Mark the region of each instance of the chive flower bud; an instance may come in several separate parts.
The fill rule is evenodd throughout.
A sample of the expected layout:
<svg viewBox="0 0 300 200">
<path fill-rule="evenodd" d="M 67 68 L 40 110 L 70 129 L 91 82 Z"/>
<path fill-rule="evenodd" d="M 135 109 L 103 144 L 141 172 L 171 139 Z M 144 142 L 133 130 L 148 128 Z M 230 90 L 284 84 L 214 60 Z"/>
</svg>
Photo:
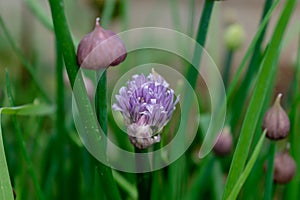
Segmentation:
<svg viewBox="0 0 300 200">
<path fill-rule="evenodd" d="M 100 24 L 100 18 L 97 18 L 94 30 L 83 37 L 79 44 L 77 51 L 77 62 L 81 67 L 89 69 L 96 69 L 94 70 L 106 68 L 110 66 L 115 66 L 119 64 L 124 61 L 127 55 L 126 49 L 124 43 L 118 35 L 112 31 L 103 29 Z"/>
<path fill-rule="evenodd" d="M 154 143 L 160 142 L 160 133 L 165 125 L 169 122 L 179 100 L 178 96 L 174 102 L 174 91 L 168 87 L 169 85 L 164 78 L 152 69 L 152 73 L 145 77 L 144 74 L 132 76 L 132 80 L 128 81 L 126 87 L 124 86 L 120 88 L 119 93 L 116 97 L 117 102 L 112 107 L 114 111 L 120 111 L 124 119 L 125 124 L 127 128 L 127 133 L 131 143 L 138 148 L 143 149 L 150 147 Z"/>
<path fill-rule="evenodd" d="M 285 184 L 291 181 L 295 174 L 296 169 L 296 165 L 294 160 L 289 154 L 287 150 L 284 151 L 279 153 L 275 156 L 274 165 L 274 182 L 282 184 Z"/>
<path fill-rule="evenodd" d="M 282 94 L 280 93 L 277 97 L 272 107 L 266 112 L 263 120 L 262 129 L 267 129 L 267 131 L 266 135 L 269 139 L 274 140 L 278 140 L 284 138 L 288 135 L 290 128 L 290 122 L 288 117 L 286 113 L 283 109 L 280 104 L 280 99 L 281 101 Z"/>
<path fill-rule="evenodd" d="M 238 24 L 231 24 L 225 31 L 224 38 L 226 47 L 231 50 L 235 50 L 241 47 L 244 42 L 245 38 L 245 32 L 242 26 Z"/>
<path fill-rule="evenodd" d="M 220 135 L 216 138 L 216 142 L 213 148 L 214 153 L 219 156 L 224 156 L 228 155 L 231 151 L 232 150 L 233 142 L 232 135 L 230 131 L 230 127 L 226 126 L 225 126 Z"/>
</svg>

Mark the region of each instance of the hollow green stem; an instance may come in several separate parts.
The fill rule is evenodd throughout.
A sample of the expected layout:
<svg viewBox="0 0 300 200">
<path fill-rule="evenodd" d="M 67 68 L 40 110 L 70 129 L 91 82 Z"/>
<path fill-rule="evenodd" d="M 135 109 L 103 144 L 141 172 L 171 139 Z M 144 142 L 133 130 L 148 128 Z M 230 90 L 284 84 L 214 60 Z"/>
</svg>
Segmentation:
<svg viewBox="0 0 300 200">
<path fill-rule="evenodd" d="M 99 77 L 99 81 L 97 86 L 95 103 L 96 105 L 96 112 L 98 119 L 100 125 L 104 133 L 107 134 L 107 102 L 106 104 L 107 96 L 107 77 L 106 70 L 102 72 L 104 73 L 98 73 L 101 74 L 101 77 Z"/>
<path fill-rule="evenodd" d="M 102 73 L 101 71 L 97 74 L 100 76 L 98 81 L 98 85 L 97 85 L 95 102 L 96 106 L 96 113 L 100 126 L 106 136 L 107 134 L 107 114 L 108 116 L 107 109 L 107 73 L 105 69 Z M 108 199 L 121 199 L 115 180 L 113 178 L 112 172 L 110 168 L 103 164 L 99 162 L 97 165 L 97 169 L 100 176 L 106 179 L 107 183 L 102 182 L 100 183 L 106 192 L 106 195 Z M 112 0 L 105 2 L 105 5 L 102 17 L 102 25 L 105 29 L 110 23 L 110 22 L 115 4 L 115 0 Z M 106 141 L 103 148 L 106 150 Z M 106 186 L 109 184 L 111 186 Z"/>
<path fill-rule="evenodd" d="M 138 198 L 140 200 L 150 200 L 151 198 L 151 186 L 152 174 L 151 172 L 148 172 L 144 173 L 138 173 L 136 174 L 137 178 L 137 182 Z M 145 165 L 146 166 L 148 166 L 150 164 L 148 159 L 141 159 L 137 154 L 136 159 L 136 167 L 137 171 L 141 171 L 138 169 L 143 169 Z M 136 147 L 135 148 L 135 153 L 139 154 L 140 153 L 146 153 L 149 151 L 146 149 L 140 149 Z"/>
<path fill-rule="evenodd" d="M 225 62 L 225 66 L 223 74 L 223 80 L 225 88 L 227 88 L 229 82 L 231 67 L 232 63 L 233 55 L 234 52 L 232 50 L 228 50 L 226 55 Z"/>
<path fill-rule="evenodd" d="M 58 168 L 58 184 L 60 189 L 59 194 L 59 196 L 66 198 L 67 194 L 65 181 L 64 181 L 66 177 L 65 166 L 65 161 L 69 158 L 66 158 L 66 154 L 64 153 L 65 149 L 66 138 L 65 119 L 65 105 L 64 107 L 65 102 L 64 91 L 63 68 L 64 67 L 63 63 L 63 59 L 61 49 L 59 46 L 59 43 L 56 37 L 56 103 L 57 107 L 56 112 L 55 126 L 56 128 L 55 143 L 57 146 L 57 148 L 55 148 L 55 153 L 58 155 L 53 158 L 58 160 L 60 168 Z M 51 162 L 52 165 L 56 162 Z"/>
<path fill-rule="evenodd" d="M 204 5 L 201 17 L 199 23 L 196 40 L 203 48 L 205 45 L 207 34 L 209 28 L 209 24 L 211 17 L 212 12 L 214 4 L 214 1 L 208 0 L 206 0 Z M 193 88 L 195 87 L 198 74 L 197 70 L 192 66 L 190 66 L 188 70 L 187 77 L 189 82 Z M 195 63 L 195 68 L 200 67 L 199 65 L 201 61 L 202 52 L 201 51 L 199 48 L 196 48 L 194 52 L 193 58 L 193 62 L 191 63 Z"/>
<path fill-rule="evenodd" d="M 270 145 L 269 150 L 267 170 L 266 172 L 267 172 L 266 176 L 265 187 L 264 200 L 270 200 L 272 199 L 273 191 L 273 181 L 274 165 L 274 161 L 276 150 L 276 143 L 274 142 L 273 141 Z"/>
<path fill-rule="evenodd" d="M 86 94 L 84 85 L 81 74 L 77 75 L 79 69 L 76 60 L 75 48 L 73 43 L 64 12 L 63 4 L 63 0 L 49 0 L 52 16 L 55 34 L 62 52 L 68 75 L 72 87 L 73 89 L 76 77 L 79 84 L 78 83 L 79 96 L 75 94 L 75 98 L 78 103 L 90 104 L 88 97 L 83 94 Z M 99 174 L 101 182 L 108 199 L 113 199 L 120 200 L 120 195 L 115 182 L 112 175 L 111 169 L 103 164 L 99 162 L 98 165 L 97 170 Z M 79 113 L 87 113 L 91 115 L 93 112 L 91 106 L 79 106 Z M 91 116 L 90 120 L 84 122 L 86 127 L 91 127 L 96 124 L 95 119 Z M 106 122 L 103 121 L 99 124 L 102 124 L 102 128 L 106 129 Z"/>
</svg>

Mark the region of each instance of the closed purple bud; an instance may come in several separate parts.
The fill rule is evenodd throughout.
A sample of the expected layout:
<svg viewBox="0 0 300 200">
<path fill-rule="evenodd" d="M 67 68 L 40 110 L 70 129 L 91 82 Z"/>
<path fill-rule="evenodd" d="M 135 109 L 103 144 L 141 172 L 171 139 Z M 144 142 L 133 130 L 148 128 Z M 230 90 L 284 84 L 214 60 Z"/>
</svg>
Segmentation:
<svg viewBox="0 0 300 200">
<path fill-rule="evenodd" d="M 231 151 L 232 150 L 233 142 L 232 135 L 230 131 L 230 127 L 226 126 L 225 126 L 221 134 L 217 137 L 216 142 L 213 148 L 214 153 L 219 156 L 224 156 L 228 155 Z"/>
<path fill-rule="evenodd" d="M 174 101 L 174 91 L 169 88 L 169 84 L 165 80 L 165 79 L 153 70 L 146 78 L 143 74 L 133 76 L 132 80 L 128 81 L 127 86 L 122 87 L 119 91 L 119 93 L 116 97 L 117 102 L 113 106 L 114 111 L 120 111 L 123 116 L 127 129 L 127 133 L 132 144 L 141 149 L 147 148 L 155 143 L 160 142 L 160 133 L 165 125 L 169 122 L 179 100 L 179 96 Z"/>
<path fill-rule="evenodd" d="M 281 106 L 280 103 L 281 98 L 282 94 L 279 94 L 276 99 L 274 104 L 265 114 L 263 121 L 262 128 L 263 130 L 267 129 L 267 131 L 266 136 L 270 139 L 274 140 L 278 140 L 284 138 L 288 135 L 290 128 L 290 122 L 288 117 L 286 113 Z"/>
<path fill-rule="evenodd" d="M 100 20 L 101 19 L 97 18 L 95 27 L 93 31 L 89 33 L 85 36 L 83 38 L 80 42 L 77 51 L 77 62 L 82 68 L 93 69 L 99 69 L 106 68 L 110 66 L 115 66 L 119 64 L 124 61 L 127 55 L 126 49 L 124 44 L 120 37 L 112 31 L 103 29 L 100 25 Z"/>
<path fill-rule="evenodd" d="M 296 164 L 294 160 L 289 154 L 287 150 L 277 154 L 274 161 L 274 182 L 282 184 L 285 184 L 291 181 L 295 174 L 296 168 Z"/>
</svg>

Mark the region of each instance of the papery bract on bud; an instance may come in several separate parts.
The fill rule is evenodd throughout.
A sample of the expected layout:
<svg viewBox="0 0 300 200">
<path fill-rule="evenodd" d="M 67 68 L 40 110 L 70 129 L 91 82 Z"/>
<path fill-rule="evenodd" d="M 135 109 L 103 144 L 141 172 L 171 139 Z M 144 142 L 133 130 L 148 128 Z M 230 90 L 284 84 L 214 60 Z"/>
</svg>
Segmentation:
<svg viewBox="0 0 300 200">
<path fill-rule="evenodd" d="M 92 69 L 99 69 L 106 68 L 110 66 L 115 66 L 119 64 L 124 61 L 127 55 L 125 45 L 121 39 L 117 34 L 112 31 L 103 29 L 100 24 L 100 18 L 96 18 L 96 24 L 94 30 L 86 35 L 80 42 L 77 51 L 77 61 L 79 65 L 83 68 Z"/>
<path fill-rule="evenodd" d="M 165 80 L 165 79 L 153 70 L 147 77 L 142 74 L 133 76 L 132 80 L 128 81 L 127 86 L 122 87 L 119 91 L 119 93 L 116 97 L 117 102 L 113 106 L 114 111 L 120 111 L 123 116 L 127 129 L 127 133 L 132 144 L 141 149 L 149 147 L 155 143 L 160 142 L 160 136 L 159 134 L 165 125 L 169 122 L 179 100 L 178 96 L 174 101 L 174 91 L 169 88 L 169 84 Z"/>
</svg>

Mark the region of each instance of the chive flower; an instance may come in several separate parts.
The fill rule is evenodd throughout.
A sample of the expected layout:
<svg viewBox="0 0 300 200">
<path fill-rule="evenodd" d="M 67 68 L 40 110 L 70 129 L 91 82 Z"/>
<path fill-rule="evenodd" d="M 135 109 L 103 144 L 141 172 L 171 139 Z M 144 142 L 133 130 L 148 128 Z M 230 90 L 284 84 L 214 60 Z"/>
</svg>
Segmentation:
<svg viewBox="0 0 300 200">
<path fill-rule="evenodd" d="M 138 75 L 133 75 L 131 80 L 127 82 L 127 86 L 120 87 L 119 93 L 116 97 L 117 102 L 112 107 L 114 111 L 120 111 L 124 119 L 125 124 L 127 128 L 127 133 L 131 143 L 138 148 L 144 149 L 149 147 L 155 143 L 160 142 L 160 133 L 165 125 L 169 122 L 179 100 L 179 95 L 174 101 L 174 91 L 169 86 L 169 85 L 162 76 L 157 73 L 152 68 L 152 72 L 146 78 L 144 74 Z"/>
</svg>

